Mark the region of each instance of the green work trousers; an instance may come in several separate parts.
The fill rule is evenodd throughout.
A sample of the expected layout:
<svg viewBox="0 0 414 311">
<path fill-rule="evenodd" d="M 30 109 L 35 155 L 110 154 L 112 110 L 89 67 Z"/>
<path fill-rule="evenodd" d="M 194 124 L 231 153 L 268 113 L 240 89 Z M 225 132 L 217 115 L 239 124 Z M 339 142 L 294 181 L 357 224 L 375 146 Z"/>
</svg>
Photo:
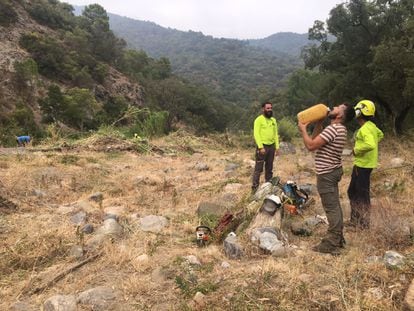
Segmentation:
<svg viewBox="0 0 414 311">
<path fill-rule="evenodd" d="M 317 175 L 317 187 L 328 222 L 328 228 L 326 237 L 321 241 L 329 244 L 334 247 L 341 247 L 344 240 L 343 237 L 343 213 L 340 205 L 338 184 L 343 174 L 343 169 L 341 167 L 335 169 L 331 172 L 323 174 Z"/>
</svg>

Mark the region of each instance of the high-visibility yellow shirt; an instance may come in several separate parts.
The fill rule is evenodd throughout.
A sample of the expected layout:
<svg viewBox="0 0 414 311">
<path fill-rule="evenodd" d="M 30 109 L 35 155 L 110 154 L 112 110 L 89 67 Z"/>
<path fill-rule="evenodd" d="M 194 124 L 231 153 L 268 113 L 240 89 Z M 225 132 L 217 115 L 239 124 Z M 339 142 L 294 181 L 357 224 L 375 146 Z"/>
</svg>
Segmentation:
<svg viewBox="0 0 414 311">
<path fill-rule="evenodd" d="M 279 150 L 279 146 L 278 127 L 275 117 L 267 118 L 262 114 L 255 119 L 254 124 L 254 137 L 256 144 L 259 149 L 264 147 L 262 145 L 270 145 L 275 144 L 275 148 Z"/>
<path fill-rule="evenodd" d="M 377 167 L 378 161 L 378 144 L 384 136 L 383 132 L 371 121 L 366 121 L 357 132 L 355 136 L 354 156 L 354 165 L 359 167 L 366 168 L 373 168 Z"/>
</svg>

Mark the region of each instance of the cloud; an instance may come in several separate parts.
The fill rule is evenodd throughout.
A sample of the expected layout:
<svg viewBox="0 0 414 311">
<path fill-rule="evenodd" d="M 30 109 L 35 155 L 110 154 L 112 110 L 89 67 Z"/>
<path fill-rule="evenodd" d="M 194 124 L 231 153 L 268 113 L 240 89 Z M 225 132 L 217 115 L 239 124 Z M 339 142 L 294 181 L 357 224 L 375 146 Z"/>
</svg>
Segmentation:
<svg viewBox="0 0 414 311">
<path fill-rule="evenodd" d="M 104 7 L 108 12 L 141 20 L 151 21 L 163 26 L 185 31 L 191 30 L 200 31 L 207 35 L 219 37 L 245 39 L 262 38 L 278 32 L 291 32 L 306 33 L 316 19 L 326 20 L 330 11 L 334 6 L 343 1 L 337 0 L 211 0 L 207 1 L 201 0 L 122 0 L 115 1 L 109 0 L 70 0 L 69 3 L 79 5 L 98 3 Z"/>
</svg>

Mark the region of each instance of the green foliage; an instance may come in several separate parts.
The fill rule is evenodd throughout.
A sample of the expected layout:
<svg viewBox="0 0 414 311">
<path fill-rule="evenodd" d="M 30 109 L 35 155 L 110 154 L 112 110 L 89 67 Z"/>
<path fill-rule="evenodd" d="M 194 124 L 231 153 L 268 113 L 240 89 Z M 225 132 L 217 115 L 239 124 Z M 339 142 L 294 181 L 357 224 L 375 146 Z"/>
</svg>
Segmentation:
<svg viewBox="0 0 414 311">
<path fill-rule="evenodd" d="M 90 34 L 89 39 L 89 48 L 96 58 L 104 62 L 116 64 L 121 57 L 123 49 L 126 45 L 125 41 L 116 37 L 110 29 L 109 26 L 109 18 L 103 7 L 97 4 L 91 4 L 93 5 L 86 6 L 80 18 L 79 16 L 79 26 Z"/>
<path fill-rule="evenodd" d="M 98 127 L 93 117 L 101 110 L 101 107 L 95 99 L 93 94 L 87 89 L 74 88 L 69 90 L 68 90 L 64 96 L 64 105 L 65 105 L 62 117 L 64 122 L 82 131 L 85 129 L 90 129 Z"/>
<path fill-rule="evenodd" d="M 39 102 L 43 115 L 43 122 L 48 123 L 53 123 L 59 121 L 80 130 L 96 128 L 97 124 L 94 117 L 102 110 L 101 106 L 95 99 L 93 94 L 89 89 L 73 88 L 64 93 L 63 94 L 58 85 L 51 85 L 49 88 L 47 97 L 43 98 Z"/>
<path fill-rule="evenodd" d="M 323 22 L 316 21 L 309 33 L 310 37 L 320 41 L 320 46 L 314 46 L 304 51 L 304 58 L 307 68 L 318 68 L 320 73 L 330 78 L 330 83 L 326 83 L 322 88 L 322 93 L 329 94 L 329 99 L 337 102 L 346 101 L 356 102 L 362 98 L 368 98 L 378 104 L 379 112 L 384 112 L 392 123 L 393 130 L 397 133 L 402 133 L 404 121 L 409 113 L 413 110 L 414 94 L 413 90 L 414 80 L 414 48 L 412 42 L 412 35 L 414 27 L 414 1 L 381 1 L 353 0 L 336 6 L 331 12 L 326 27 Z M 326 39 L 328 33 L 336 36 L 336 42 L 329 43 Z"/>
<path fill-rule="evenodd" d="M 31 91 L 34 83 L 37 78 L 38 74 L 38 69 L 37 64 L 31 57 L 21 62 L 15 62 L 14 65 L 15 72 L 13 78 L 13 82 L 18 92 L 24 92 Z"/>
<path fill-rule="evenodd" d="M 26 8 L 28 12 L 35 20 L 41 24 L 49 27 L 55 29 L 71 29 L 74 25 L 74 21 L 73 8 L 70 4 L 64 3 L 54 0 L 34 0 L 31 4 L 27 4 Z"/>
<path fill-rule="evenodd" d="M 129 130 L 130 134 L 138 134 L 139 136 L 148 137 L 159 136 L 163 135 L 167 133 L 167 128 L 168 112 L 164 111 L 157 112 L 150 112 L 144 116 L 141 120 L 137 120 L 135 124 L 131 126 Z"/>
<path fill-rule="evenodd" d="M 110 24 L 115 33 L 125 38 L 130 46 L 137 49 L 146 51 L 151 57 L 168 57 L 170 61 L 173 72 L 199 85 L 209 88 L 221 102 L 237 103 L 239 105 L 245 106 L 259 96 L 263 87 L 273 89 L 282 87 L 281 81 L 290 73 L 301 65 L 299 59 L 279 52 L 252 47 L 247 41 L 224 39 L 216 39 L 198 32 L 185 32 L 163 28 L 154 24 L 111 15 Z"/>
<path fill-rule="evenodd" d="M 4 146 L 16 146 L 16 136 L 25 135 L 36 136 L 38 137 L 42 135 L 41 131 L 37 125 L 35 121 L 33 111 L 29 107 L 18 101 L 16 104 L 15 109 L 10 113 L 5 114 L 1 114 L 0 119 L 0 144 Z"/>
<path fill-rule="evenodd" d="M 37 62 L 40 73 L 50 78 L 57 78 L 70 79 L 71 75 L 71 71 L 67 69 L 70 67 L 64 65 L 72 63 L 63 46 L 57 41 L 49 37 L 43 37 L 39 34 L 33 33 L 24 35 L 20 39 L 20 45 L 31 53 L 32 58 Z"/>
<path fill-rule="evenodd" d="M 17 14 L 13 8 L 13 7 L 9 0 L 0 0 L 0 26 L 2 26 L 6 27 L 16 22 L 18 18 Z"/>
<path fill-rule="evenodd" d="M 296 123 L 291 119 L 285 117 L 278 121 L 278 129 L 279 135 L 282 141 L 289 142 L 291 142 L 294 138 L 299 136 L 299 134 Z"/>
<path fill-rule="evenodd" d="M 43 122 L 48 123 L 53 123 L 57 121 L 62 119 L 63 114 L 64 110 L 64 98 L 59 86 L 55 85 L 51 85 L 48 89 L 48 95 L 44 98 L 39 100 L 39 104 L 42 112 L 42 118 Z"/>
</svg>

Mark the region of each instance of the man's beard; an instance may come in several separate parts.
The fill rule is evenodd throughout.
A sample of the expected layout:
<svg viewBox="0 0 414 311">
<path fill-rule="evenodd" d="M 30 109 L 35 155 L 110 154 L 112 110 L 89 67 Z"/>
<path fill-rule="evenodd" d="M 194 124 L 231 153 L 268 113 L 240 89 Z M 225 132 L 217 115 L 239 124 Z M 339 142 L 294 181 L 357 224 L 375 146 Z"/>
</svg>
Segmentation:
<svg viewBox="0 0 414 311">
<path fill-rule="evenodd" d="M 273 112 L 271 111 L 266 111 L 265 110 L 264 115 L 266 118 L 271 118 L 273 116 Z"/>
</svg>

